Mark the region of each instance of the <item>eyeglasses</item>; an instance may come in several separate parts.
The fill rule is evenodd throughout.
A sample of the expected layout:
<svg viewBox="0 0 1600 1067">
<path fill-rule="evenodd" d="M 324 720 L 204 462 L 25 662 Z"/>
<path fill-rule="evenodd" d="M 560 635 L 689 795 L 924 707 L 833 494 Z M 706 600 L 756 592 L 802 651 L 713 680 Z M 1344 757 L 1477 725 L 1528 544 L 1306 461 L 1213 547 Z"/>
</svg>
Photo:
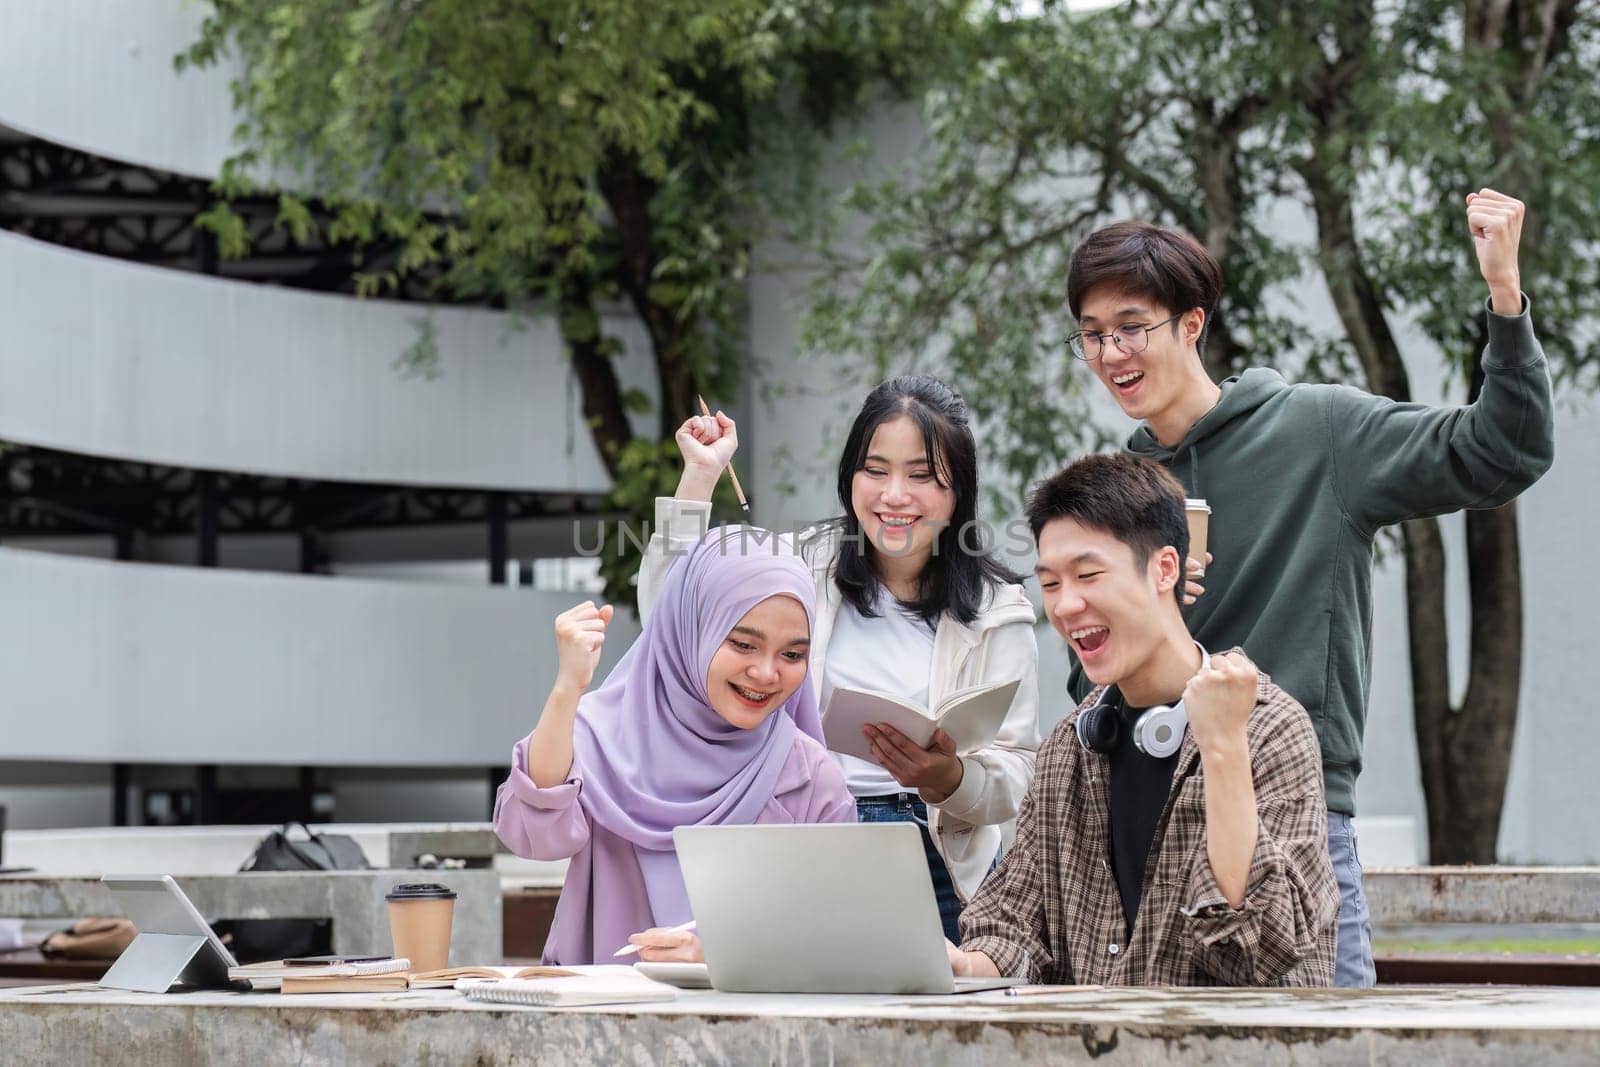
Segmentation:
<svg viewBox="0 0 1600 1067">
<path fill-rule="evenodd" d="M 1153 325 L 1125 324 L 1110 332 L 1080 331 L 1068 337 L 1066 343 L 1075 357 L 1084 361 L 1093 361 L 1101 357 L 1107 339 L 1124 355 L 1139 354 L 1147 348 L 1150 333 L 1180 318 L 1181 312 Z"/>
</svg>

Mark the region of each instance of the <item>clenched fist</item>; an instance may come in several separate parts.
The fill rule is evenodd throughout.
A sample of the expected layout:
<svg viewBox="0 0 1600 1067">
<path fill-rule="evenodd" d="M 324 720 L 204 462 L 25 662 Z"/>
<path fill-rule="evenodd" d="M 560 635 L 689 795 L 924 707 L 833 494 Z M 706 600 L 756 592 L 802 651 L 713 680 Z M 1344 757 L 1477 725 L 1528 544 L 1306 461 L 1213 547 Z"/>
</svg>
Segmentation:
<svg viewBox="0 0 1600 1067">
<path fill-rule="evenodd" d="M 1210 656 L 1209 662 L 1189 680 L 1182 697 L 1191 731 L 1202 750 L 1214 746 L 1244 744 L 1247 724 L 1255 705 L 1259 678 L 1258 668 L 1241 652 L 1229 652 Z"/>
<path fill-rule="evenodd" d="M 1520 276 L 1518 252 L 1525 209 L 1524 202 L 1491 189 L 1485 188 L 1466 196 L 1466 215 L 1482 276 L 1490 287 L 1492 306 L 1497 314 L 1515 315 L 1521 313 Z"/>
<path fill-rule="evenodd" d="M 733 419 L 719 411 L 714 415 L 691 416 L 676 432 L 675 439 L 687 469 L 718 475 L 731 461 L 738 447 L 737 428 Z"/>
<path fill-rule="evenodd" d="M 556 617 L 555 628 L 558 652 L 558 680 L 581 691 L 587 688 L 591 681 L 598 663 L 607 625 L 615 612 L 611 605 L 596 606 L 593 601 L 586 601 Z"/>
</svg>

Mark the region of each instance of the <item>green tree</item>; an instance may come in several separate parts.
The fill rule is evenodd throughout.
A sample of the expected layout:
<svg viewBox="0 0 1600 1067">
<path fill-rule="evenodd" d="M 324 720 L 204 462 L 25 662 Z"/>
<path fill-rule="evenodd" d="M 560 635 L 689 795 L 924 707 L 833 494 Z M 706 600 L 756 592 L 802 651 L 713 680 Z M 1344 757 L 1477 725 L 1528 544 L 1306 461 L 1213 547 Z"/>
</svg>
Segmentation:
<svg viewBox="0 0 1600 1067">
<path fill-rule="evenodd" d="M 260 0 L 209 0 L 200 38 L 177 63 L 208 65 L 231 49 L 242 69 L 233 86 L 246 150 L 225 167 L 220 203 L 204 216 L 226 256 L 247 252 L 246 231 L 225 200 L 251 192 L 265 169 L 300 176 L 282 196 L 281 223 L 302 239 L 317 225 L 312 197 L 328 209 L 325 239 L 363 245 L 380 240 L 400 246 L 399 254 L 367 265 L 361 291 L 380 294 L 421 275 L 435 277 L 439 293 L 555 315 L 582 391 L 584 415 L 614 483 L 613 503 L 639 522 L 676 479 L 673 431 L 695 408 L 696 392 L 715 400 L 735 396 L 743 338 L 743 292 L 761 199 L 752 179 L 757 159 L 788 153 L 795 183 L 805 180 L 809 136 L 851 112 L 884 84 L 904 86 L 964 27 L 961 2 L 822 0 L 775 5 L 749 0 Z M 625 301 L 648 334 L 661 396 L 652 431 L 636 433 L 628 415 L 648 415 L 649 397 L 623 389 L 613 364 L 621 342 L 605 334 L 599 309 L 607 301 Z M 619 537 L 603 556 L 610 596 L 630 599 L 637 554 Z M 414 354 L 425 363 L 429 354 L 425 332 Z"/>
<path fill-rule="evenodd" d="M 812 346 L 862 359 L 876 371 L 918 360 L 959 380 L 1015 490 L 1044 469 L 1104 439 L 1089 416 L 1087 376 L 1071 376 L 1058 342 L 1070 332 L 1063 285 L 1074 240 L 1111 217 L 1140 216 L 1189 229 L 1221 260 L 1229 283 L 1205 355 L 1214 375 L 1263 361 L 1302 377 L 1353 381 L 1399 401 L 1411 397 L 1410 373 L 1395 332 L 1410 316 L 1438 343 L 1460 396 L 1476 395 L 1484 296 L 1461 220 L 1463 194 L 1486 185 L 1515 194 L 1530 206 L 1523 244 L 1524 282 L 1539 304 L 1543 340 L 1560 381 L 1593 389 L 1600 353 L 1581 328 L 1600 278 L 1600 88 L 1600 17 L 1592 0 L 1484 2 L 1317 0 L 1285 5 L 1249 0 L 1143 1 L 1092 19 L 1072 19 L 1047 4 L 1041 17 L 1022 18 L 1003 4 L 962 46 L 968 51 L 926 98 L 927 139 L 901 175 L 861 181 L 843 205 L 864 220 L 864 241 L 831 255 L 807 328 Z M 1414 717 L 1435 862 L 1493 862 L 1509 765 L 1522 665 L 1522 607 L 1515 504 L 1467 517 L 1471 663 L 1464 699 L 1450 700 L 1444 615 L 1444 552 L 1436 520 L 1403 526 Z M 1293 309 L 1297 292 L 1324 283 L 1336 310 L 1337 330 L 1315 335 Z M 1303 214 L 1312 219 L 1310 239 L 1296 242 L 1285 222 Z"/>
</svg>

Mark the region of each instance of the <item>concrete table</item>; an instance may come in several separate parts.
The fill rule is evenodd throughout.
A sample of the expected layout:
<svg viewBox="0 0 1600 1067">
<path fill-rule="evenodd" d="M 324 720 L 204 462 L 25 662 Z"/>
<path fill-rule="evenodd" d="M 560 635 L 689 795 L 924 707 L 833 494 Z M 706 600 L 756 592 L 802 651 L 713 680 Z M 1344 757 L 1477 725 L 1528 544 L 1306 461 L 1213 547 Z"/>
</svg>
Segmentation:
<svg viewBox="0 0 1600 1067">
<path fill-rule="evenodd" d="M 451 991 L 303 996 L 209 992 L 178 995 L 127 994 L 87 986 L 0 991 L 0 1046 L 13 1060 L 32 1064 L 113 1062 L 124 1065 L 297 1063 L 542 1064 L 899 1064 L 1086 1063 L 1115 1053 L 1114 1064 L 1227 1063 L 1366 1064 L 1387 1062 L 1589 1064 L 1600 1062 L 1600 991 L 1520 988 L 1274 991 L 1256 990 L 1108 990 L 1023 998 L 990 993 L 958 998 L 763 996 L 684 992 L 672 1003 L 554 1011 L 471 1003 Z"/>
<path fill-rule="evenodd" d="M 331 918 L 333 951 L 345 953 L 388 952 L 390 944 L 385 893 L 399 882 L 438 882 L 457 891 L 450 958 L 453 964 L 498 962 L 502 955 L 502 912 L 500 878 L 492 869 L 468 870 L 391 870 L 240 873 L 175 877 L 180 886 L 207 919 Z M 0 916 L 31 918 L 66 918 L 121 914 L 109 891 L 98 879 L 0 875 Z"/>
</svg>

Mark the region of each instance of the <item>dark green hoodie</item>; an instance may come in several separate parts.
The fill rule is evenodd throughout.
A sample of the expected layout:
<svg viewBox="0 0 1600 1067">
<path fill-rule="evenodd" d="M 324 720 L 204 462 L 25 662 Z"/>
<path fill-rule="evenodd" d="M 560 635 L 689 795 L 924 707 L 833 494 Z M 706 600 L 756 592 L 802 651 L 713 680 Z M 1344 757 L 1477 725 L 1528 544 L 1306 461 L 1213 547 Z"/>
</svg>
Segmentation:
<svg viewBox="0 0 1600 1067">
<path fill-rule="evenodd" d="M 1485 381 L 1477 401 L 1463 408 L 1399 404 L 1344 385 L 1288 384 L 1276 372 L 1258 367 L 1221 383 L 1221 399 L 1173 448 L 1162 446 L 1144 424 L 1130 437 L 1129 450 L 1167 465 L 1194 497 L 1206 498 L 1212 509 L 1207 547 L 1214 557 L 1204 580 L 1206 593 L 1184 613 L 1194 637 L 1209 650 L 1241 646 L 1276 683 L 1306 706 L 1321 742 L 1328 810 L 1353 814 L 1371 677 L 1372 576 L 1375 534 L 1381 527 L 1407 519 L 1506 503 L 1537 480 L 1551 465 L 1554 450 L 1551 384 L 1548 369 L 1526 307 L 1520 316 L 1489 315 L 1489 347 L 1483 358 Z M 1074 692 L 1083 683 L 1074 671 Z"/>
</svg>

